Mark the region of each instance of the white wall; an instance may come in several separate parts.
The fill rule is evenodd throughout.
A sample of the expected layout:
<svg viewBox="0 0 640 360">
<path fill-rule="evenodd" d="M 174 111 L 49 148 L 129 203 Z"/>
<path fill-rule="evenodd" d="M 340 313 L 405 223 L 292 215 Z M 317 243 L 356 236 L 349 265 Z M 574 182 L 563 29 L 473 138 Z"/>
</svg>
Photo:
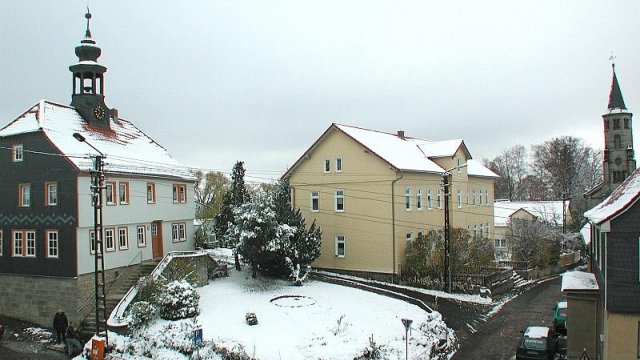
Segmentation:
<svg viewBox="0 0 640 360">
<path fill-rule="evenodd" d="M 163 247 L 163 254 L 177 250 L 192 250 L 194 246 L 193 237 L 194 231 L 193 220 L 195 216 L 195 204 L 193 200 L 194 185 L 192 181 L 179 181 L 156 179 L 139 179 L 120 177 L 108 177 L 106 181 L 129 182 L 129 204 L 106 205 L 106 198 L 103 193 L 104 204 L 103 209 L 103 228 L 115 228 L 115 236 L 116 250 L 105 253 L 105 269 L 127 266 L 140 252 L 144 261 L 152 258 L 151 222 L 158 220 L 162 221 Z M 78 262 L 78 274 L 94 272 L 94 257 L 90 252 L 90 241 L 89 235 L 94 226 L 94 213 L 90 193 L 90 177 L 84 176 L 78 178 L 78 225 L 77 240 Z M 186 241 L 174 243 L 171 238 L 171 222 L 186 222 Z M 173 183 L 187 184 L 187 202 L 177 204 L 173 202 Z M 118 244 L 118 228 L 128 228 L 128 249 L 119 249 Z M 156 184 L 156 202 L 152 204 L 147 204 L 146 189 L 148 181 Z M 144 225 L 146 230 L 146 246 L 140 248 L 137 244 L 137 229 L 138 225 Z M 140 258 L 135 258 L 136 263 Z"/>
</svg>

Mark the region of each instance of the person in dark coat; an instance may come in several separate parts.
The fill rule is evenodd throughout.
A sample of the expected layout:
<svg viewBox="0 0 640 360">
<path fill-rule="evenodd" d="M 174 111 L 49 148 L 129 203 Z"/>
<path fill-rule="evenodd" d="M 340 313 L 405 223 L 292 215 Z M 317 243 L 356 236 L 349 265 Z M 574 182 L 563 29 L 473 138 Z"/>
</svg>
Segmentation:
<svg viewBox="0 0 640 360">
<path fill-rule="evenodd" d="M 57 344 L 60 344 L 65 338 L 65 332 L 68 326 L 68 320 L 66 314 L 60 309 L 55 315 L 53 321 L 53 327 L 56 333 L 57 337 Z"/>
</svg>

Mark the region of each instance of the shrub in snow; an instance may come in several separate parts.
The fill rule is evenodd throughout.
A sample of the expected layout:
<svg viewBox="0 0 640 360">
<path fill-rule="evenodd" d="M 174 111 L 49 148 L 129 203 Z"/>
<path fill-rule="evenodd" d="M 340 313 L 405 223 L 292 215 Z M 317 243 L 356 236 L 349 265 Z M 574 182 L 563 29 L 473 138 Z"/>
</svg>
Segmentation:
<svg viewBox="0 0 640 360">
<path fill-rule="evenodd" d="M 387 358 L 387 352 L 384 345 L 379 345 L 374 341 L 373 334 L 369 339 L 369 344 L 362 350 L 361 354 L 355 357 L 354 360 L 376 359 L 380 359 Z"/>
<path fill-rule="evenodd" d="M 138 301 L 130 306 L 128 312 L 129 319 L 128 323 L 130 327 L 134 328 L 138 328 L 149 323 L 153 319 L 157 316 L 157 308 L 152 304 L 146 301 Z"/>
<path fill-rule="evenodd" d="M 160 305 L 161 299 L 164 292 L 165 287 L 167 283 L 166 279 L 160 277 L 156 279 L 149 278 L 143 278 L 137 292 L 136 299 L 138 301 L 144 301 L 156 305 Z"/>
<path fill-rule="evenodd" d="M 194 287 L 190 285 L 187 281 L 184 280 L 180 281 L 175 281 L 168 283 L 161 299 L 160 310 L 160 314 L 163 319 L 174 320 L 194 317 L 199 314 L 199 296 Z"/>
<path fill-rule="evenodd" d="M 174 257 L 169 263 L 162 273 L 162 276 L 167 279 L 168 282 L 184 280 L 195 286 L 197 283 L 197 271 L 196 264 L 192 262 L 190 258 L 184 258 Z"/>
<path fill-rule="evenodd" d="M 246 312 L 245 319 L 247 324 L 253 326 L 253 325 L 257 325 L 258 323 L 257 315 L 256 314 L 252 312 L 248 312 L 247 314 Z"/>
<path fill-rule="evenodd" d="M 285 260 L 288 267 L 290 271 L 290 279 L 293 281 L 294 285 L 301 286 L 311 272 L 311 266 L 307 265 L 302 271 L 299 263 L 294 266 L 293 262 L 288 256 Z"/>
<path fill-rule="evenodd" d="M 345 332 L 347 328 L 350 324 L 345 320 L 346 314 L 342 314 L 337 320 L 335 326 L 331 328 L 331 332 L 336 336 Z"/>
</svg>

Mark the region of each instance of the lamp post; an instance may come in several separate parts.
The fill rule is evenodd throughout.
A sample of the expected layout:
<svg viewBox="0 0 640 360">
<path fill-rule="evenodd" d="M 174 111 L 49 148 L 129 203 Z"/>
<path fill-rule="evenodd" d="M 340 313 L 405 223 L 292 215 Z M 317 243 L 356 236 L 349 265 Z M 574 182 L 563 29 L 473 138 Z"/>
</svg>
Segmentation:
<svg viewBox="0 0 640 360">
<path fill-rule="evenodd" d="M 94 281 L 95 313 L 95 332 L 96 336 L 100 336 L 100 312 L 102 312 L 102 317 L 104 322 L 105 338 L 105 347 L 108 348 L 108 332 L 106 326 L 106 321 L 107 317 L 106 312 L 105 277 L 104 270 L 104 256 L 102 214 L 102 206 L 103 202 L 102 195 L 102 191 L 104 188 L 104 165 L 103 161 L 105 157 L 103 153 L 91 144 L 79 133 L 74 133 L 73 137 L 77 140 L 86 144 L 99 154 L 91 157 L 94 158 L 94 168 L 91 172 L 91 183 L 92 203 L 94 211 L 94 238 L 92 242 L 94 253 Z"/>
</svg>

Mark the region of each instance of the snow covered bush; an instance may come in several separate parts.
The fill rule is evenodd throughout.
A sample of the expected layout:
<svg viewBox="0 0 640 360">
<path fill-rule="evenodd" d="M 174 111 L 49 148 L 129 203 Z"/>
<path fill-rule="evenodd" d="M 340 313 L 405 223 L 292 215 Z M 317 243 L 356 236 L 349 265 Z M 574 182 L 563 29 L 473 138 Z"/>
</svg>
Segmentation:
<svg viewBox="0 0 640 360">
<path fill-rule="evenodd" d="M 167 284 L 166 279 L 160 277 L 156 279 L 150 278 L 152 277 L 147 277 L 142 280 L 140 285 L 135 299 L 138 301 L 144 301 L 156 305 L 160 304 L 162 295 Z"/>
<path fill-rule="evenodd" d="M 369 344 L 363 349 L 361 354 L 355 357 L 354 360 L 377 359 L 386 359 L 388 355 L 384 345 L 379 345 L 374 341 L 373 334 L 369 339 Z"/>
<path fill-rule="evenodd" d="M 290 271 L 290 278 L 293 282 L 294 285 L 301 286 L 311 272 L 311 266 L 307 265 L 302 271 L 300 264 L 296 264 L 294 267 L 293 261 L 288 257 L 285 259 Z"/>
<path fill-rule="evenodd" d="M 134 328 L 138 328 L 149 323 L 153 319 L 157 316 L 157 308 L 152 304 L 146 301 L 138 301 L 131 305 L 128 310 L 129 314 L 129 319 L 128 323 L 130 327 Z"/>
<path fill-rule="evenodd" d="M 251 326 L 259 324 L 258 323 L 257 315 L 256 314 L 252 312 L 248 312 L 245 316 L 246 323 Z"/>
<path fill-rule="evenodd" d="M 185 280 L 180 281 L 176 280 L 167 284 L 163 295 L 161 299 L 160 308 L 160 314 L 163 319 L 174 320 L 194 317 L 199 314 L 199 296 L 194 287 Z"/>
</svg>

